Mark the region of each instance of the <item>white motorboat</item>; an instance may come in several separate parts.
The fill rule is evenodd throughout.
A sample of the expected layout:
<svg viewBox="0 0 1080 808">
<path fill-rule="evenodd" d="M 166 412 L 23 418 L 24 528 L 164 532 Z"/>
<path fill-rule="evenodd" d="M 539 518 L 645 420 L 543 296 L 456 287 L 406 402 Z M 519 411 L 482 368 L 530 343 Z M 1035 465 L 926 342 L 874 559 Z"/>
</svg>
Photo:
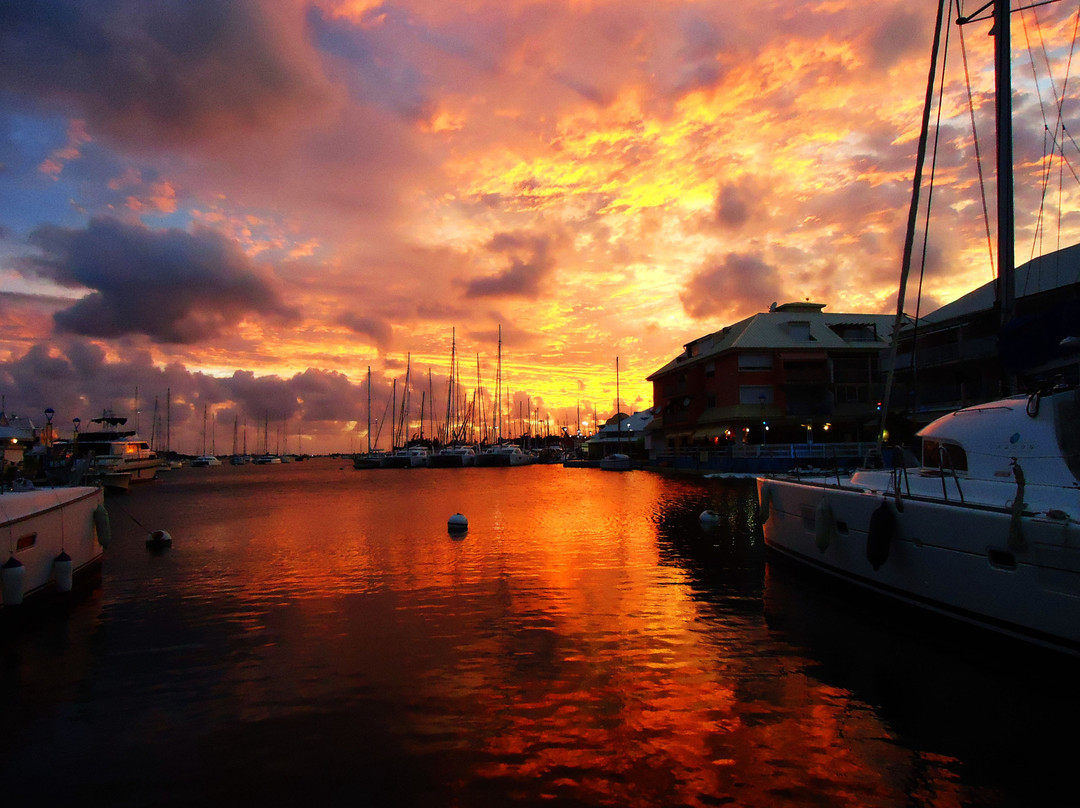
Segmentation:
<svg viewBox="0 0 1080 808">
<path fill-rule="evenodd" d="M 442 449 L 428 459 L 429 466 L 435 468 L 456 468 L 473 466 L 475 464 L 476 452 L 471 446 L 451 446 Z"/>
<path fill-rule="evenodd" d="M 156 452 L 134 431 L 122 431 L 118 428 L 125 424 L 127 419 L 107 413 L 91 422 L 100 425 L 100 430 L 77 433 L 72 440 L 54 441 L 51 460 L 53 465 L 70 466 L 73 461 L 84 459 L 89 461 L 87 479 L 99 478 L 103 482 L 123 480 L 122 475 L 129 474 L 128 480 L 133 484 L 155 480 L 161 461 Z"/>
<path fill-rule="evenodd" d="M 628 471 L 632 470 L 632 462 L 629 455 L 622 453 L 613 453 L 608 455 L 600 460 L 600 468 L 604 470 L 615 471 Z"/>
<path fill-rule="evenodd" d="M 197 457 L 191 461 L 191 467 L 205 467 L 220 466 L 222 464 L 219 458 L 213 455 L 203 455 Z"/>
<path fill-rule="evenodd" d="M 475 466 L 518 466 L 532 464 L 536 459 L 524 452 L 519 446 L 512 444 L 504 444 L 489 448 L 475 457 Z"/>
<path fill-rule="evenodd" d="M 427 467 L 430 454 L 429 448 L 422 446 L 412 446 L 407 449 L 407 453 L 410 466 L 414 468 L 421 467 Z"/>
<path fill-rule="evenodd" d="M 931 423 L 921 431 L 923 462 L 916 468 L 864 469 L 846 478 L 759 478 L 757 482 L 766 546 L 802 563 L 893 598 L 1018 637 L 1080 653 L 1080 391 L 1073 389 L 1010 398 L 957 411 Z"/>
<path fill-rule="evenodd" d="M 281 457 L 276 455 L 266 454 L 265 455 L 257 456 L 253 462 L 258 465 L 279 464 L 282 462 Z"/>
<path fill-rule="evenodd" d="M 0 496 L 0 531 L 9 545 L 0 580 L 4 607 L 10 607 L 52 592 L 68 592 L 84 581 L 93 580 L 100 571 L 104 548 L 109 544 L 109 519 L 103 503 L 103 490 L 95 486 L 40 488 L 27 487 L 3 492 Z"/>
<path fill-rule="evenodd" d="M 22 461 L 26 452 L 36 444 L 38 439 L 38 431 L 29 419 L 15 415 L 7 415 L 0 404 L 0 460 L 14 463 L 18 463 Z"/>
</svg>

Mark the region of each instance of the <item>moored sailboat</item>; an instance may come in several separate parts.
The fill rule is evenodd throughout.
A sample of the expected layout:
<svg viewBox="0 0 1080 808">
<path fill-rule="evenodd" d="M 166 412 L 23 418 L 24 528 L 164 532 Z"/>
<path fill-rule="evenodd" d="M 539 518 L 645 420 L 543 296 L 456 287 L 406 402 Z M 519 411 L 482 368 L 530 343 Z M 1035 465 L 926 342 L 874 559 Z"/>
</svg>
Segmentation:
<svg viewBox="0 0 1080 808">
<path fill-rule="evenodd" d="M 919 466 L 863 469 L 847 477 L 758 478 L 760 515 L 767 547 L 776 554 L 888 598 L 1000 633 L 1080 655 L 1080 392 L 1075 388 L 1053 388 L 964 408 L 936 420 L 920 431 L 921 455 Z M 994 6 L 998 75 L 998 227 L 999 303 L 1005 320 L 1013 303 L 1012 137 L 1008 72 L 1010 10 L 1006 0 L 996 0 Z M 901 312 L 915 218 L 920 171 L 917 166 L 897 321 Z M 920 167 L 926 138 L 927 111 L 920 149 Z"/>
</svg>

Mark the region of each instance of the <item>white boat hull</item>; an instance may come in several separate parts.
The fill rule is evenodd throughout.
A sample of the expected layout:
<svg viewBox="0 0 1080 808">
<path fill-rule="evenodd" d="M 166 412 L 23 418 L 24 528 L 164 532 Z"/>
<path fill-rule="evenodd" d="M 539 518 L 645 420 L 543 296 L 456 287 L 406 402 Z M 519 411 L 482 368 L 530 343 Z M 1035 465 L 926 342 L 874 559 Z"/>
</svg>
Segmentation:
<svg viewBox="0 0 1080 808">
<path fill-rule="evenodd" d="M 1010 541 L 1011 510 L 1004 502 L 998 507 L 904 497 L 902 511 L 898 511 L 894 496 L 833 483 L 764 478 L 758 480 L 759 500 L 768 512 L 763 527 L 767 547 L 804 564 L 892 598 L 1014 636 L 1080 653 L 1080 529 L 1075 519 L 1041 513 L 1024 515 L 1020 521 L 1023 545 Z M 885 502 L 895 521 L 885 540 L 887 556 L 876 569 L 868 556 L 872 517 Z M 881 541 L 882 530 L 876 531 L 875 541 Z"/>
<path fill-rule="evenodd" d="M 0 497 L 0 533 L 9 541 L 8 554 L 22 564 L 18 594 L 9 588 L 3 590 L 3 601 L 34 599 L 55 589 L 57 580 L 56 558 L 63 551 L 70 557 L 74 580 L 93 574 L 100 566 L 103 552 L 102 541 L 108 543 L 107 537 L 99 535 L 95 520 L 95 510 L 103 504 L 103 491 L 98 487 L 80 486 L 36 489 L 3 493 Z M 0 587 L 8 586 L 13 579 L 6 576 Z"/>
</svg>

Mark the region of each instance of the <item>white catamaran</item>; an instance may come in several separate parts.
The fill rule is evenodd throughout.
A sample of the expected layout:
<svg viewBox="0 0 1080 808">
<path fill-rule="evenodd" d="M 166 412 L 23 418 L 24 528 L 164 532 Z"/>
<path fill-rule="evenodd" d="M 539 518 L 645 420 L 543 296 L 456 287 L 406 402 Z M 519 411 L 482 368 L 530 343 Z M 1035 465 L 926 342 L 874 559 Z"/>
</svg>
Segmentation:
<svg viewBox="0 0 1080 808">
<path fill-rule="evenodd" d="M 1071 653 L 1080 653 L 1080 392 L 1060 387 L 961 409 L 936 420 L 921 430 L 921 464 L 910 467 L 863 469 L 849 476 L 802 478 L 788 476 L 759 478 L 757 482 L 765 542 L 773 552 L 890 598 L 1006 634 Z M 1013 306 L 1012 148 L 1009 67 L 1010 12 L 1007 0 L 995 0 L 994 7 L 998 76 L 998 256 L 1000 304 L 1005 319 Z M 917 168 L 897 315 L 899 322 L 910 255 L 920 172 Z M 924 137 L 919 151 L 922 164 L 928 114 L 924 114 Z"/>
</svg>

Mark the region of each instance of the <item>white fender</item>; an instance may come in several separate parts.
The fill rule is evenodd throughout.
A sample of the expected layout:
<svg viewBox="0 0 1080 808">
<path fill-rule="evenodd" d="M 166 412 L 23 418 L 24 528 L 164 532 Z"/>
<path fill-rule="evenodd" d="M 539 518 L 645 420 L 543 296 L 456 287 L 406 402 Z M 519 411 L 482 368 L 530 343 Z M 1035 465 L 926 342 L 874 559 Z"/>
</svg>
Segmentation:
<svg viewBox="0 0 1080 808">
<path fill-rule="evenodd" d="M 820 552 L 824 553 L 837 536 L 836 523 L 831 507 L 826 499 L 822 498 L 816 509 L 815 516 L 815 544 Z"/>
<path fill-rule="evenodd" d="M 23 583 L 25 575 L 25 569 L 22 563 L 12 555 L 0 568 L 0 580 L 3 590 L 3 606 L 17 606 L 22 604 L 23 598 Z"/>
<path fill-rule="evenodd" d="M 53 570 L 55 579 L 56 591 L 65 593 L 73 590 L 73 563 L 71 558 L 63 549 L 60 554 L 53 559 Z"/>
<path fill-rule="evenodd" d="M 108 548 L 111 542 L 111 526 L 108 512 L 103 504 L 99 504 L 95 509 L 93 513 L 93 519 L 99 544 L 104 548 Z"/>
</svg>

